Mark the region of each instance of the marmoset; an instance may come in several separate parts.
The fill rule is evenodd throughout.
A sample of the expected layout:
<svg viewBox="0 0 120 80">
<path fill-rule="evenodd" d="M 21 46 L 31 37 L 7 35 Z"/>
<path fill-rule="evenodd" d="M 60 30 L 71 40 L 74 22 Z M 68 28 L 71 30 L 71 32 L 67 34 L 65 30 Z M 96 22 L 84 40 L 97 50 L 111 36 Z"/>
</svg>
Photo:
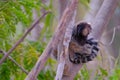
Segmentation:
<svg viewBox="0 0 120 80">
<path fill-rule="evenodd" d="M 91 25 L 86 22 L 79 22 L 81 23 L 77 23 L 73 29 L 70 43 L 69 44 L 69 48 L 68 50 L 69 54 L 68 52 L 69 56 L 68 57 L 70 62 L 74 63 L 75 64 L 80 64 L 85 63 L 91 61 L 96 57 L 99 50 L 98 45 L 98 41 L 93 38 L 89 38 L 88 40 L 88 35 L 90 34 L 91 30 L 92 30 Z M 61 51 L 61 48 L 58 48 L 58 51 L 56 48 L 53 53 L 53 57 L 58 60 L 59 60 L 60 55 Z M 60 45 L 62 45 L 61 43 Z"/>
<path fill-rule="evenodd" d="M 90 34 L 91 30 L 92 30 L 91 25 L 86 22 L 82 22 L 76 25 L 75 26 L 73 30 L 71 40 L 69 46 L 69 59 L 72 63 L 77 64 L 85 63 L 89 61 L 91 61 L 96 57 L 99 50 L 98 46 L 98 42 L 93 38 L 88 39 L 88 35 Z"/>
</svg>

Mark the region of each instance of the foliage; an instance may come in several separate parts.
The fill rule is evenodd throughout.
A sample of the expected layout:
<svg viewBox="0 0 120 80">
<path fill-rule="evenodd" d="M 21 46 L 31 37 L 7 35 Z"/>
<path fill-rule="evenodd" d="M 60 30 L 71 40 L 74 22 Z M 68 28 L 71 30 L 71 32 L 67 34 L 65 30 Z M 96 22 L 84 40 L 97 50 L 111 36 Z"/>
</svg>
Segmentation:
<svg viewBox="0 0 120 80">
<path fill-rule="evenodd" d="M 31 25 L 30 24 L 32 21 L 32 8 L 37 8 L 38 10 L 39 6 L 39 5 L 33 3 L 38 3 L 38 1 L 22 0 L 1 0 L 0 3 L 0 25 L 1 23 L 0 28 L 0 47 L 6 50 L 7 50 L 11 47 L 9 47 L 8 48 L 3 46 L 11 46 L 11 44 L 9 42 L 10 39 L 11 41 L 16 31 L 16 26 L 18 22 L 20 22 L 25 26 Z"/>
<path fill-rule="evenodd" d="M 44 4 L 41 0 L 0 0 L 0 49 L 5 50 L 3 51 L 8 51 L 23 34 L 23 33 L 26 29 L 27 28 L 33 23 L 33 10 L 34 8 L 37 12 L 39 17 L 42 13 L 42 12 L 39 11 L 42 9 L 47 10 L 51 10 L 52 8 L 52 0 L 51 0 L 49 5 Z M 24 67 L 27 71 L 30 71 L 32 69 L 36 62 L 39 56 L 40 56 L 44 49 L 47 43 L 43 41 L 39 42 L 35 42 L 27 40 L 26 40 L 18 46 L 13 52 L 10 56 L 19 64 Z M 26 75 L 25 73 L 21 71 L 21 69 L 8 59 L 0 66 L 0 80 L 25 80 L 23 79 L 27 76 Z M 53 14 L 50 14 L 46 16 L 46 18 L 41 22 L 44 22 L 45 23 L 44 30 L 46 30 L 46 28 L 49 28 L 47 32 L 52 33 L 50 31 L 50 27 L 52 22 Z M 43 73 L 42 73 L 38 76 L 44 76 L 42 75 L 46 74 L 46 76 L 50 76 L 54 77 L 50 74 L 50 71 L 46 71 L 45 73 L 43 69 Z M 42 36 L 41 38 L 47 38 L 47 40 L 50 38 L 51 34 L 47 35 L 43 36 L 46 33 L 45 31 L 44 31 L 41 36 Z M 2 58 L 2 56 L 4 55 L 0 54 L 0 58 Z M 42 78 L 40 77 L 39 77 L 40 79 Z"/>
<path fill-rule="evenodd" d="M 42 13 L 43 12 L 39 10 L 43 9 L 46 10 L 51 10 L 51 12 L 55 12 L 51 9 L 53 9 L 53 3 L 52 5 L 53 0 L 49 0 L 50 2 L 46 4 L 43 3 L 42 0 L 0 0 L 0 49 L 7 51 L 13 46 L 18 39 L 20 39 L 23 34 L 26 30 L 32 23 L 34 21 L 33 18 L 33 10 L 34 8 L 37 12 L 39 17 Z M 25 68 L 28 72 L 32 69 L 40 55 L 41 55 L 45 48 L 52 35 L 53 31 L 51 27 L 53 26 L 53 19 L 55 18 L 54 13 L 50 13 L 52 14 L 48 14 L 45 19 L 41 20 L 44 24 L 44 26 L 41 32 L 39 40 L 35 42 L 36 41 L 31 41 L 26 39 L 14 50 L 10 56 L 18 63 Z M 0 66 L 0 80 L 24 80 L 26 76 L 26 75 L 21 69 L 8 59 Z M 94 80 L 105 80 L 103 79 L 112 80 L 120 80 L 120 57 L 118 57 L 115 62 L 115 67 L 111 70 L 109 71 L 107 70 L 103 67 L 97 67 L 96 74 L 95 72 Z M 47 62 L 45 67 L 40 73 L 38 76 L 38 80 L 53 80 L 55 76 L 56 61 L 50 58 Z M 85 64 L 83 67 L 76 76 L 75 79 L 76 80 L 90 80 L 91 73 L 87 68 Z M 89 4 L 90 0 L 80 0 L 81 3 L 87 7 L 89 7 Z M 0 53 L 0 60 L 3 56 L 2 53 L 1 55 Z"/>
<path fill-rule="evenodd" d="M 88 9 L 89 8 L 89 4 L 90 0 L 80 0 L 81 4 L 85 5 Z"/>
</svg>

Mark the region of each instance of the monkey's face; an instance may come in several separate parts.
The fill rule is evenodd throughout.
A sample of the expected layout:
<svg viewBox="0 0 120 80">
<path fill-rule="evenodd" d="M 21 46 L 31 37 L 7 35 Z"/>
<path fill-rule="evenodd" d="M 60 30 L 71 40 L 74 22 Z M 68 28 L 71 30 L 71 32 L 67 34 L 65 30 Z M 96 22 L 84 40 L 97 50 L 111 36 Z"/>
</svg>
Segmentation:
<svg viewBox="0 0 120 80">
<path fill-rule="evenodd" d="M 91 27 L 89 25 L 85 25 L 85 26 L 82 31 L 82 35 L 84 36 L 88 36 L 91 31 Z"/>
<path fill-rule="evenodd" d="M 91 31 L 91 27 L 90 24 L 89 24 L 85 22 L 78 24 L 77 27 L 77 35 L 81 35 L 82 36 L 87 37 Z"/>
<path fill-rule="evenodd" d="M 86 23 L 87 22 L 84 22 L 77 24 L 73 30 L 72 37 L 73 39 L 77 41 L 80 45 L 84 45 L 90 32 L 91 32 L 91 28 L 90 24 Z"/>
</svg>

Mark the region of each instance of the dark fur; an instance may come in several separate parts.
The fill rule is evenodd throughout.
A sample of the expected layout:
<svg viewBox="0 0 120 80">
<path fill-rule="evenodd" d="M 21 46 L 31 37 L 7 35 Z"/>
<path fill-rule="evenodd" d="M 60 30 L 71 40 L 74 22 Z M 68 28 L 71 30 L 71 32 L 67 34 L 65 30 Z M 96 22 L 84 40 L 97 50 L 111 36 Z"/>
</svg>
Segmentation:
<svg viewBox="0 0 120 80">
<path fill-rule="evenodd" d="M 72 39 L 76 40 L 78 44 L 79 42 L 80 45 L 84 45 L 86 42 L 88 35 L 84 36 L 83 36 L 82 32 L 86 27 L 87 24 L 90 28 L 92 27 L 88 24 L 84 22 L 85 23 L 81 23 L 76 26 L 73 30 L 72 35 Z"/>
<path fill-rule="evenodd" d="M 84 22 L 83 22 L 79 24 L 74 27 L 72 34 L 72 36 L 69 47 L 69 60 L 73 63 L 77 64 L 81 63 L 85 63 L 89 61 L 93 60 L 94 57 L 96 57 L 96 53 L 92 51 L 96 50 L 94 51 L 98 52 L 98 49 L 96 44 L 98 43 L 91 40 L 93 39 L 89 40 L 87 40 L 87 38 L 89 33 L 89 31 L 87 35 L 83 35 L 83 30 L 86 28 L 90 28 L 91 30 L 91 27 L 88 23 Z M 84 45 L 89 45 L 90 47 L 91 48 L 87 48 L 92 52 L 84 52 Z"/>
</svg>

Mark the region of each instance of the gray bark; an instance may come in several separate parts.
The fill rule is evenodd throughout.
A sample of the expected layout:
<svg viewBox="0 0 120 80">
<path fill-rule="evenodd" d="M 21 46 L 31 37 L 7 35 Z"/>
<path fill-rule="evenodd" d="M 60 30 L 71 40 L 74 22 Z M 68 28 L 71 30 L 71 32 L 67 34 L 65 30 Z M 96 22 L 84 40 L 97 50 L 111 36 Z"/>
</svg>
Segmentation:
<svg viewBox="0 0 120 80">
<path fill-rule="evenodd" d="M 67 25 L 69 24 L 72 17 L 74 13 L 73 9 L 74 11 L 76 8 L 77 3 L 78 5 L 78 0 L 73 0 L 69 6 L 68 6 L 64 12 L 62 17 L 58 25 L 57 30 L 56 30 L 54 35 L 44 51 L 38 60 L 34 67 L 27 76 L 25 80 L 36 80 L 37 77 L 39 73 L 42 69 L 43 68 L 45 63 L 49 57 L 52 52 L 53 51 L 57 48 L 59 43 L 63 41 L 61 40 L 63 40 Z"/>
<path fill-rule="evenodd" d="M 104 1 L 99 11 L 96 16 L 91 25 L 92 25 L 93 29 L 93 32 L 89 35 L 91 36 L 95 37 L 94 38 L 99 40 L 100 39 L 103 32 L 107 25 L 110 20 L 111 16 L 112 16 L 114 11 L 117 6 L 118 0 L 104 0 Z M 64 79 L 62 80 L 73 80 L 73 79 L 78 72 L 82 66 L 83 65 L 73 65 L 68 62 L 69 68 L 69 72 L 68 70 L 69 75 L 64 77 Z"/>
</svg>

